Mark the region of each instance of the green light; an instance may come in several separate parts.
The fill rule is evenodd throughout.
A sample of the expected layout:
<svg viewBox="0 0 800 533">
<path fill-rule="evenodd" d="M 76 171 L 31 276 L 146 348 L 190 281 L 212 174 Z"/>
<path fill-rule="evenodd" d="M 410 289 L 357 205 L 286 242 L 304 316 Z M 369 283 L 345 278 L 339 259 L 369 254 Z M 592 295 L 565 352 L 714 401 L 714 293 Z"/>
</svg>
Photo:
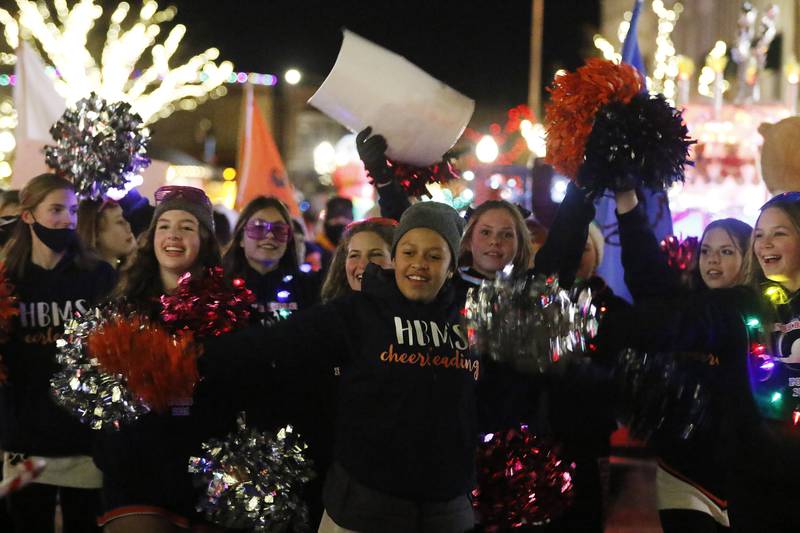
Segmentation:
<svg viewBox="0 0 800 533">
<path fill-rule="evenodd" d="M 782 397 L 781 393 L 777 392 L 776 392 L 772 395 L 771 402 L 774 403 L 775 403 L 781 400 L 783 398 Z"/>
<path fill-rule="evenodd" d="M 756 318 L 751 318 L 747 320 L 746 325 L 749 327 L 757 327 L 760 325 L 760 321 Z"/>
</svg>

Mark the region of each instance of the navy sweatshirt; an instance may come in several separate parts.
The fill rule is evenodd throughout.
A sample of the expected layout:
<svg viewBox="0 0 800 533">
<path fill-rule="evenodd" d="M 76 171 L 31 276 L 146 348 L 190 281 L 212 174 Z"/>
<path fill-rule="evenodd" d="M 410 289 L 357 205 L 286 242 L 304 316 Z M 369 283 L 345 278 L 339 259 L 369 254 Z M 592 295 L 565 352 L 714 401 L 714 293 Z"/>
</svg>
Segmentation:
<svg viewBox="0 0 800 533">
<path fill-rule="evenodd" d="M 200 374 L 220 383 L 258 382 L 286 368 L 301 368 L 308 374 L 327 372 L 331 365 L 341 363 L 342 372 L 336 429 L 335 458 L 358 482 L 381 492 L 416 501 L 445 501 L 469 492 L 473 487 L 474 453 L 477 440 L 475 385 L 480 375 L 480 361 L 469 354 L 453 288 L 445 285 L 435 301 L 425 305 L 405 300 L 395 283 L 393 273 L 370 264 L 365 274 L 363 290 L 300 313 L 268 329 L 255 329 L 206 342 L 206 355 L 200 359 Z M 235 393 L 235 386 L 225 387 Z M 273 408 L 266 402 L 264 409 Z"/>
<path fill-rule="evenodd" d="M 770 420 L 759 412 L 751 388 L 748 366 L 751 336 L 745 321 L 758 316 L 762 324 L 773 324 L 781 330 L 800 326 L 800 299 L 796 296 L 777 310 L 778 322 L 773 322 L 775 314 L 760 295 L 746 286 L 730 289 L 711 290 L 674 300 L 652 300 L 627 310 L 608 314 L 601 325 L 599 343 L 609 350 L 630 347 L 646 351 L 696 351 L 715 354 L 719 359 L 724 395 L 725 419 L 731 423 L 729 436 L 730 458 L 726 465 L 729 476 L 729 514 L 733 530 L 752 531 L 797 531 L 800 526 L 800 517 L 793 510 L 793 505 L 800 488 L 800 432 L 787 421 Z"/>
<path fill-rule="evenodd" d="M 256 297 L 254 319 L 266 323 L 287 319 L 292 313 L 309 307 L 319 302 L 320 284 L 318 273 L 306 273 L 281 267 L 271 272 L 262 275 L 248 265 L 242 277 L 245 281 L 247 287 L 253 291 Z"/>
<path fill-rule="evenodd" d="M 679 358 L 676 370 L 704 386 L 709 394 L 709 403 L 701 426 L 696 428 L 688 440 L 681 438 L 675 425 L 682 422 L 667 414 L 664 429 L 655 433 L 651 442 L 659 456 L 660 462 L 665 469 L 690 483 L 708 496 L 724 509 L 727 505 L 727 491 L 725 487 L 728 467 L 724 462 L 728 453 L 727 439 L 723 432 L 725 412 L 724 408 L 726 380 L 716 358 L 698 354 L 691 358 Z M 649 225 L 643 206 L 639 205 L 634 210 L 618 216 L 620 239 L 626 283 L 636 303 L 656 299 L 672 299 L 691 292 L 680 283 L 678 273 L 668 266 L 667 259 Z"/>
<path fill-rule="evenodd" d="M 55 341 L 63 331 L 64 323 L 76 313 L 88 310 L 111 290 L 116 281 L 116 273 L 109 264 L 99 260 L 91 270 L 80 269 L 75 263 L 74 256 L 68 253 L 53 269 L 47 270 L 29 263 L 21 280 L 9 273 L 9 281 L 14 285 L 20 313 L 13 323 L 10 340 L 2 350 L 3 360 L 8 368 L 8 381 L 0 387 L 0 443 L 5 450 L 43 456 L 89 455 L 92 444 L 92 431 L 52 400 L 49 380 L 57 368 L 55 357 Z"/>
<path fill-rule="evenodd" d="M 230 395 L 208 382 L 199 382 L 192 397 L 175 401 L 166 412 L 151 412 L 132 422 L 123 424 L 117 429 L 107 427 L 97 433 L 93 456 L 94 461 L 103 474 L 103 491 L 105 511 L 128 505 L 150 505 L 163 508 L 193 521 L 202 521 L 194 509 L 202 489 L 194 486 L 194 481 L 188 470 L 189 457 L 202 453 L 201 443 L 212 437 L 221 438 L 235 429 L 237 409 L 228 399 Z M 140 311 L 154 320 L 158 320 L 161 306 L 158 298 L 131 303 L 139 306 Z"/>
</svg>

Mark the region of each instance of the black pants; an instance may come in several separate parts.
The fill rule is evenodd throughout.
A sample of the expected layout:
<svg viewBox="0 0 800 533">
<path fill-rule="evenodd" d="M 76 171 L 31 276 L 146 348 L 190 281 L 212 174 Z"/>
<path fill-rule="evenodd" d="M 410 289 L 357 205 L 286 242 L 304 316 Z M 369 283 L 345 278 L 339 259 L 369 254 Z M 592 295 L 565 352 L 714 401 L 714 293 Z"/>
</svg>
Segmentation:
<svg viewBox="0 0 800 533">
<path fill-rule="evenodd" d="M 33 483 L 18 492 L 9 495 L 8 502 L 16 533 L 54 533 L 55 511 L 57 500 L 61 506 L 63 522 L 63 533 L 100 533 L 96 521 L 100 507 L 100 491 L 93 489 L 80 489 Z"/>
<path fill-rule="evenodd" d="M 659 510 L 659 516 L 662 528 L 664 533 L 725 533 L 730 531 L 730 529 L 721 525 L 708 514 L 703 512 L 685 509 Z"/>
</svg>

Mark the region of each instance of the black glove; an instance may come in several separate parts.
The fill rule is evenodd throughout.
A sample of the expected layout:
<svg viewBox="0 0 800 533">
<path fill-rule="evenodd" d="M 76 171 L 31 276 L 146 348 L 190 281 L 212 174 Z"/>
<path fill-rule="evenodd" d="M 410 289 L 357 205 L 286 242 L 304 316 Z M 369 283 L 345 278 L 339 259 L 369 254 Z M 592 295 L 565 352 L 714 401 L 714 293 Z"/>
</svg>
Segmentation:
<svg viewBox="0 0 800 533">
<path fill-rule="evenodd" d="M 390 182 L 392 178 L 392 174 L 387 162 L 386 154 L 387 144 L 385 138 L 378 134 L 371 136 L 372 128 L 369 126 L 357 134 L 356 139 L 356 145 L 359 156 L 364 164 L 365 168 L 376 184 L 380 185 Z"/>
</svg>

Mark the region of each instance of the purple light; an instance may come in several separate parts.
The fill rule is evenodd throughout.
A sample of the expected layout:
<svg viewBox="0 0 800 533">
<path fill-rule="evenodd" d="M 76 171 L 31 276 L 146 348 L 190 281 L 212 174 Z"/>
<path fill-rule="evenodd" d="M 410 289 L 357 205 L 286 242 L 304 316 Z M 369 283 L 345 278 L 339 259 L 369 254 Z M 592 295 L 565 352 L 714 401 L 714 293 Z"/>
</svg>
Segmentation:
<svg viewBox="0 0 800 533">
<path fill-rule="evenodd" d="M 290 296 L 290 292 L 285 290 L 284 290 L 277 292 L 277 298 L 280 300 L 285 300 Z"/>
<path fill-rule="evenodd" d="M 243 72 L 241 72 L 237 74 L 237 82 L 242 84 L 248 81 L 248 77 L 247 73 Z"/>
<path fill-rule="evenodd" d="M 764 363 L 760 366 L 760 370 L 768 371 L 772 370 L 776 364 L 772 361 L 768 361 Z"/>
<path fill-rule="evenodd" d="M 312 266 L 311 264 L 307 263 L 303 263 L 299 268 L 302 272 L 307 273 L 311 272 L 313 267 Z"/>
<path fill-rule="evenodd" d="M 276 76 L 269 74 L 265 74 L 263 77 L 263 82 L 265 85 L 272 86 L 276 85 L 278 80 Z"/>
<path fill-rule="evenodd" d="M 490 442 L 493 438 L 494 437 L 493 433 L 488 433 L 484 436 L 483 440 L 485 444 L 486 443 Z"/>
</svg>

